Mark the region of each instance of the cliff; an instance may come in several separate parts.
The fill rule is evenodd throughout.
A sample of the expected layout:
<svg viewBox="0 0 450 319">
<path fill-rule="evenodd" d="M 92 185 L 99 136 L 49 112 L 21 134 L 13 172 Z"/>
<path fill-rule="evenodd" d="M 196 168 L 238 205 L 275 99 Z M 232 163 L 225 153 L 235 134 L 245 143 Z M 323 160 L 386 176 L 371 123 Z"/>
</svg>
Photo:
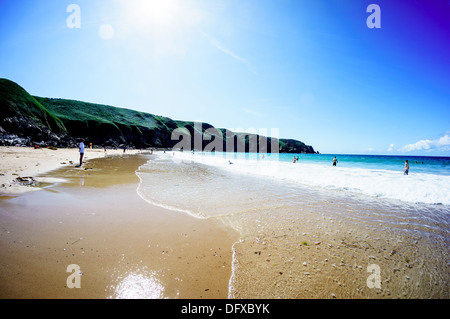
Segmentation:
<svg viewBox="0 0 450 319">
<path fill-rule="evenodd" d="M 0 138 L 7 144 L 9 139 L 12 142 L 20 140 L 23 144 L 29 144 L 33 141 L 50 141 L 53 143 L 58 143 L 67 140 L 69 137 L 68 133 L 61 120 L 54 115 L 44 106 L 29 94 L 21 87 L 12 81 L 1 79 L 0 78 L 0 107 L 1 111 L 0 118 Z"/>
<path fill-rule="evenodd" d="M 280 152 L 291 153 L 315 153 L 313 148 L 299 141 L 288 139 L 276 139 L 255 134 L 249 134 L 214 128 L 211 124 L 188 121 L 176 121 L 166 117 L 117 107 L 72 100 L 48 98 L 32 96 L 16 83 L 6 79 L 0 79 L 0 144 L 5 145 L 23 144 L 29 146 L 35 145 L 66 146 L 75 146 L 79 138 L 84 138 L 95 145 L 117 147 L 121 145 L 139 148 L 170 148 L 182 146 L 198 150 L 213 150 L 255 152 L 272 152 L 278 143 Z"/>
</svg>

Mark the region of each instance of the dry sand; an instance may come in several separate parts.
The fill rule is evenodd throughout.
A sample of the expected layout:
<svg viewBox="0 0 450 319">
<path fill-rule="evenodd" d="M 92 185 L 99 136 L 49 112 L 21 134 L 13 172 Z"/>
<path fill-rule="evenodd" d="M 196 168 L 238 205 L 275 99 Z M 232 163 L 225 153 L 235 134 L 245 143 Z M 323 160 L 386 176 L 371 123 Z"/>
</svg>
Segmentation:
<svg viewBox="0 0 450 319">
<path fill-rule="evenodd" d="M 85 156 L 89 160 L 84 168 L 76 168 L 67 161 L 77 161 L 77 150 L 39 150 L 8 147 L 1 149 L 2 169 L 2 183 L 9 183 L 17 176 L 33 176 L 38 180 L 43 177 L 50 181 L 63 178 L 64 182 L 59 184 L 49 184 L 38 192 L 23 192 L 24 185 L 20 190 L 21 194 L 9 192 L 8 196 L 0 196 L 0 298 L 227 298 L 232 260 L 232 246 L 238 236 L 216 221 L 196 219 L 187 215 L 153 206 L 141 199 L 136 192 L 139 180 L 134 171 L 148 160 L 148 155 L 127 155 L 104 157 L 104 151 L 88 150 Z M 80 288 L 68 288 L 67 279 L 72 273 L 66 270 L 72 263 L 80 267 Z M 69 285 L 77 280 L 69 280 Z M 57 170 L 47 171 L 59 166 Z"/>
</svg>

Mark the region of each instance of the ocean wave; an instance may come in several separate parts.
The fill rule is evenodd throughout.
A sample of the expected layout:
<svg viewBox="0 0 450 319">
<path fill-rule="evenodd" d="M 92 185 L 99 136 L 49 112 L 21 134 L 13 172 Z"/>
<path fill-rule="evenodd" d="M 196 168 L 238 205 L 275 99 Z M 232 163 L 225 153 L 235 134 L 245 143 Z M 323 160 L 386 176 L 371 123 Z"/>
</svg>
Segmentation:
<svg viewBox="0 0 450 319">
<path fill-rule="evenodd" d="M 378 198 L 393 199 L 413 203 L 450 205 L 450 176 L 421 173 L 412 173 L 404 176 L 402 171 L 395 171 L 384 169 L 376 169 L 340 167 L 335 167 L 309 163 L 292 163 L 280 161 L 233 158 L 177 152 L 166 156 L 170 156 L 175 160 L 187 160 L 221 168 L 233 173 L 257 176 L 283 182 L 298 184 L 311 187 L 317 187 L 328 190 L 333 190 L 363 194 Z"/>
</svg>

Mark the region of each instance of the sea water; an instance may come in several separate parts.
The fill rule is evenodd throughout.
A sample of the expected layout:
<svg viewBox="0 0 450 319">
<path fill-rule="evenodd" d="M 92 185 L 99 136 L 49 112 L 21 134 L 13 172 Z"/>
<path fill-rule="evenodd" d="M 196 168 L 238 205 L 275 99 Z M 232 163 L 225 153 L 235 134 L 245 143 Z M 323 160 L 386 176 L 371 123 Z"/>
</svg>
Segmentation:
<svg viewBox="0 0 450 319">
<path fill-rule="evenodd" d="M 218 153 L 185 153 L 176 154 L 181 158 L 212 166 L 223 168 L 231 172 L 263 177 L 268 177 L 275 180 L 296 183 L 306 186 L 345 191 L 384 198 L 396 199 L 408 202 L 450 205 L 450 157 L 416 157 L 394 156 L 348 155 L 337 155 L 338 163 L 336 167 L 332 166 L 333 155 L 313 154 L 302 154 L 296 155 L 284 154 Z M 404 165 L 406 159 L 410 166 L 409 175 L 404 176 Z M 294 157 L 299 158 L 293 166 Z"/>
<path fill-rule="evenodd" d="M 255 154 L 168 152 L 156 155 L 138 169 L 137 174 L 141 181 L 137 190 L 142 198 L 154 204 L 179 211 L 203 219 L 216 219 L 240 233 L 240 239 L 233 247 L 233 266 L 229 289 L 229 298 L 359 298 L 363 297 L 448 298 L 449 264 L 450 181 L 449 158 L 380 156 L 337 155 L 338 166 L 332 166 L 333 155 L 313 155 L 299 154 L 299 160 L 293 163 L 293 154 Z M 375 288 L 367 283 L 369 265 L 376 265 L 381 271 L 381 287 Z M 403 173 L 405 158 L 410 162 L 409 176 Z"/>
</svg>

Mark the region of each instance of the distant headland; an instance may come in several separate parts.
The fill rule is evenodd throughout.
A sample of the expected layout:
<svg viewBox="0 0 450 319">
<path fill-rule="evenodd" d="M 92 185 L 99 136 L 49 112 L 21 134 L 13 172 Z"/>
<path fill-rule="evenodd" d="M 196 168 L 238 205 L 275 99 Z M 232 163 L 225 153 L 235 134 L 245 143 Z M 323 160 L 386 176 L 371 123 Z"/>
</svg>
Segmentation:
<svg viewBox="0 0 450 319">
<path fill-rule="evenodd" d="M 0 79 L 0 145 L 11 145 L 67 147 L 75 147 L 81 138 L 97 147 L 158 148 L 175 148 L 181 144 L 186 148 L 197 151 L 205 150 L 230 152 L 293 153 L 316 153 L 313 147 L 293 139 L 281 139 L 248 133 L 232 132 L 226 129 L 216 128 L 207 123 L 173 120 L 166 117 L 124 108 L 65 99 L 46 98 L 30 95 L 26 90 L 16 83 L 7 79 Z M 190 140 L 186 139 L 189 135 Z"/>
</svg>

